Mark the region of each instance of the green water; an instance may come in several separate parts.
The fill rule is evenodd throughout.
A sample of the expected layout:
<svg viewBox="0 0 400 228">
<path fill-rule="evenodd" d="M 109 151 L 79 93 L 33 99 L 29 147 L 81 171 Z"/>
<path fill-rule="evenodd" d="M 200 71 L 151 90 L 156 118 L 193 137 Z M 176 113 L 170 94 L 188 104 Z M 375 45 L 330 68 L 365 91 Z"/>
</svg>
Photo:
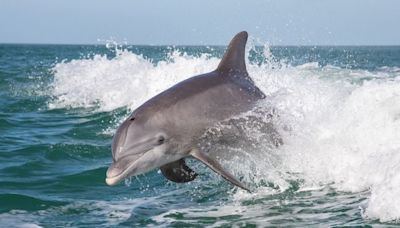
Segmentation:
<svg viewBox="0 0 400 228">
<path fill-rule="evenodd" d="M 290 170 L 281 167 L 277 170 L 262 170 L 266 173 L 280 173 L 279 178 L 257 176 L 255 183 L 247 183 L 255 190 L 251 194 L 235 188 L 197 162 L 188 162 L 200 175 L 196 180 L 187 184 L 177 184 L 169 182 L 156 170 L 129 180 L 114 187 L 107 186 L 104 181 L 107 168 L 111 162 L 111 145 L 112 135 L 120 122 L 128 115 L 135 104 L 115 105 L 96 96 L 100 93 L 121 90 L 99 80 L 105 77 L 101 72 L 121 64 L 115 51 L 102 46 L 34 45 L 0 45 L 0 227 L 36 226 L 44 227 L 123 227 L 148 226 L 201 227 L 205 226 L 228 227 L 235 225 L 247 227 L 264 226 L 367 226 L 396 226 L 395 217 L 400 218 L 400 212 L 393 210 L 389 219 L 384 219 L 388 211 L 376 209 L 376 216 L 365 216 L 373 189 L 381 184 L 367 178 L 366 184 L 353 183 L 354 190 L 338 186 L 340 178 L 330 173 L 326 179 L 311 180 L 308 176 L 296 175 Z M 265 55 L 259 55 L 257 49 L 250 52 L 250 61 L 259 72 L 258 66 L 266 66 L 265 78 L 277 71 L 284 65 L 291 66 L 281 78 L 309 77 L 315 79 L 314 75 L 318 75 L 319 80 L 332 82 L 331 87 L 336 90 L 334 81 L 344 82 L 356 88 L 363 88 L 364 82 L 378 80 L 384 91 L 387 84 L 398 86 L 400 75 L 400 47 L 271 47 L 273 63 L 265 64 Z M 132 46 L 125 51 L 130 55 L 142 56 L 150 65 L 132 69 L 123 64 L 124 72 L 116 71 L 114 76 L 130 74 L 135 77 L 139 68 L 146 72 L 172 72 L 196 66 L 214 67 L 212 58 L 219 58 L 222 54 L 224 47 L 177 47 L 181 54 L 185 53 L 193 59 L 178 66 L 181 57 L 171 57 L 172 47 Z M 83 69 L 90 69 L 84 59 L 104 67 L 103 71 L 96 71 L 93 77 L 99 81 L 86 81 L 91 76 Z M 60 78 L 68 81 L 68 88 L 60 92 L 55 92 Z M 397 175 L 385 178 L 381 183 L 396 183 Z M 104 63 L 96 62 L 95 55 L 106 55 Z M 390 149 L 400 152 L 394 136 Z M 166 70 L 156 63 L 169 59 Z M 70 75 L 61 74 L 60 66 L 66 66 Z M 80 104 L 70 98 L 77 94 L 83 100 Z M 318 62 L 316 67 L 308 68 L 303 64 Z M 385 154 L 397 164 L 398 156 Z M 149 94 L 142 92 L 142 99 L 149 98 Z M 290 134 L 284 134 L 284 140 L 289 141 Z M 170 83 L 178 81 L 167 75 Z M 354 169 L 362 170 L 363 166 L 354 165 Z M 302 150 L 303 143 L 296 146 L 290 145 Z M 394 122 L 393 132 L 397 129 L 398 123 Z M 78 65 L 68 65 L 73 59 Z M 380 168 L 392 164 L 380 163 Z M 400 192 L 395 185 L 393 193 Z M 270 88 L 267 81 L 263 88 Z M 323 79 L 332 76 L 335 80 Z M 69 81 L 77 77 L 82 80 Z M 80 90 L 82 84 L 89 85 Z M 383 191 L 379 195 L 392 193 Z M 95 89 L 103 89 L 98 94 Z M 290 148 L 284 150 L 286 156 Z M 378 172 L 378 177 L 386 175 Z M 133 84 L 130 90 L 137 89 Z M 348 98 L 343 95 L 339 100 Z"/>
</svg>

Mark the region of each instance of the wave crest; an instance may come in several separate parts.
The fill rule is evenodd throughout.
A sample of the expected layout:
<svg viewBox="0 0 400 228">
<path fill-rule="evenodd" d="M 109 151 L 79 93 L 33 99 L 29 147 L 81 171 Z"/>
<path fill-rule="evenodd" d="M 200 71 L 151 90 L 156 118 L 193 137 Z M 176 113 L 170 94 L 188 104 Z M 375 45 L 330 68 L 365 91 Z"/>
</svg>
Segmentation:
<svg viewBox="0 0 400 228">
<path fill-rule="evenodd" d="M 387 221 L 400 219 L 400 199 L 396 196 L 400 194 L 400 75 L 399 69 L 385 68 L 375 71 L 345 69 L 329 65 L 323 67 L 315 62 L 294 66 L 275 60 L 268 50 L 261 53 L 266 60 L 260 64 L 248 63 L 248 70 L 257 85 L 267 96 L 266 105 L 273 106 L 279 116 L 275 123 L 283 138 L 284 143 L 273 156 L 278 156 L 280 164 L 266 167 L 255 160 L 247 164 L 259 166 L 258 174 L 265 174 L 261 179 L 268 177 L 284 189 L 288 188 L 288 179 L 304 179 L 301 189 L 307 189 L 316 186 L 331 185 L 340 191 L 356 192 L 370 190 L 369 202 L 364 212 L 365 217 Z M 80 107 L 96 107 L 98 111 L 109 111 L 121 107 L 136 108 L 148 99 L 178 82 L 191 76 L 211 71 L 218 65 L 219 59 L 205 54 L 195 57 L 176 51 L 172 52 L 168 59 L 154 63 L 150 60 L 126 50 L 119 50 L 114 58 L 98 55 L 91 58 L 58 63 L 54 68 L 54 81 L 51 87 L 51 94 L 55 97 L 49 104 L 49 108 Z M 271 167 L 276 175 L 269 175 Z M 257 194 L 263 194 L 264 190 L 260 188 Z M 237 171 L 244 167 L 231 167 Z M 237 193 L 239 198 L 244 193 Z"/>
</svg>

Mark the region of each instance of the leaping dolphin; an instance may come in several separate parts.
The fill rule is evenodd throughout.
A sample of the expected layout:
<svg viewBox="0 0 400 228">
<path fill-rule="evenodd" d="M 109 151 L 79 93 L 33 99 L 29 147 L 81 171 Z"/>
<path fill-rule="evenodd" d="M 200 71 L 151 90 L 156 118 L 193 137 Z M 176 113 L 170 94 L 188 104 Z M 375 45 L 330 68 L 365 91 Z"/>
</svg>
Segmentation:
<svg viewBox="0 0 400 228">
<path fill-rule="evenodd" d="M 219 122 L 252 109 L 258 100 L 266 98 L 260 89 L 255 86 L 246 69 L 245 58 L 245 46 L 249 35 L 244 31 L 237 34 L 230 43 L 217 69 L 212 72 L 192 77 L 177 84 L 155 96 L 136 109 L 118 128 L 112 142 L 112 153 L 113 163 L 107 170 L 106 184 L 113 185 L 119 183 L 124 178 L 141 174 L 159 167 L 164 176 L 171 181 L 183 183 L 194 180 L 197 174 L 185 164 L 185 157 L 191 156 L 199 160 L 231 183 L 245 190 L 250 190 L 228 172 L 216 161 L 198 147 L 198 141 L 207 129 Z"/>
</svg>

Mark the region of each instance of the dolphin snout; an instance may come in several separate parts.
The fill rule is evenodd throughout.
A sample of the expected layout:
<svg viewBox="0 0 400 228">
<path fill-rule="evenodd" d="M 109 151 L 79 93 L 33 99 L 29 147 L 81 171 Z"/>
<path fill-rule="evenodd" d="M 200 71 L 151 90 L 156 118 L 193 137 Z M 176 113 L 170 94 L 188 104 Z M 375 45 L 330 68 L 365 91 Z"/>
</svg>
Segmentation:
<svg viewBox="0 0 400 228">
<path fill-rule="evenodd" d="M 106 183 L 111 186 L 116 184 L 122 179 L 117 177 L 119 176 L 123 173 L 124 169 L 121 167 L 117 167 L 115 162 L 107 169 L 106 176 Z"/>
<path fill-rule="evenodd" d="M 142 152 L 144 153 L 134 155 L 126 156 L 123 157 L 118 160 L 114 161 L 113 162 L 108 169 L 106 173 L 106 183 L 109 185 L 115 185 L 119 183 L 120 181 L 129 176 L 137 174 L 136 173 L 138 168 L 136 163 L 145 152 Z"/>
<path fill-rule="evenodd" d="M 122 173 L 124 169 L 120 168 L 115 166 L 115 163 L 113 164 L 107 169 L 106 176 L 109 177 L 114 177 Z"/>
</svg>

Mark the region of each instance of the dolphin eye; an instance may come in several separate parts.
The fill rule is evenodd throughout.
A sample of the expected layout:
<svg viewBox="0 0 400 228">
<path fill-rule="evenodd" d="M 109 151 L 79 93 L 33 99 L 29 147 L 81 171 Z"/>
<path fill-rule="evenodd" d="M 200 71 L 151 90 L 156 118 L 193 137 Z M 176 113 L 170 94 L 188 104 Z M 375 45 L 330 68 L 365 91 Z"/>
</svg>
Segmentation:
<svg viewBox="0 0 400 228">
<path fill-rule="evenodd" d="M 128 120 L 133 121 L 135 120 L 135 117 L 132 117 Z"/>
<path fill-rule="evenodd" d="M 160 136 L 157 141 L 159 145 L 163 144 L 165 141 L 165 137 L 164 136 Z"/>
</svg>

